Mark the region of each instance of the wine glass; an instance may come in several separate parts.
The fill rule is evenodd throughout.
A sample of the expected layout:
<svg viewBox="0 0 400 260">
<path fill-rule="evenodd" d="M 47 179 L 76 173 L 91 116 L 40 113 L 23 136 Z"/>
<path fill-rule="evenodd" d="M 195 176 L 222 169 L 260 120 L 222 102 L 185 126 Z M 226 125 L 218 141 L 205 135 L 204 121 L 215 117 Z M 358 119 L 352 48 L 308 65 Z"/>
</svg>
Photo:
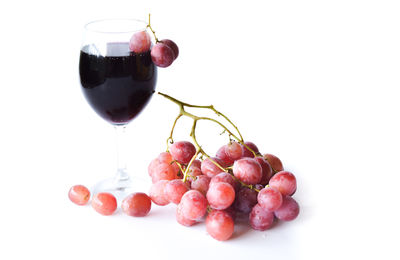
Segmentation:
<svg viewBox="0 0 400 260">
<path fill-rule="evenodd" d="M 80 55 L 79 69 L 81 88 L 86 99 L 90 105 L 99 116 L 114 126 L 116 134 L 117 152 L 117 170 L 114 177 L 100 182 L 92 188 L 93 194 L 100 192 L 111 192 L 119 199 L 132 191 L 133 185 L 137 190 L 137 179 L 133 180 L 128 174 L 126 165 L 125 132 L 126 126 L 145 108 L 155 91 L 157 76 L 157 69 L 151 59 L 150 51 L 135 53 L 130 51 L 129 44 L 130 39 L 134 33 L 146 30 L 147 22 L 133 19 L 106 19 L 91 22 L 85 25 L 84 33 Z"/>
</svg>

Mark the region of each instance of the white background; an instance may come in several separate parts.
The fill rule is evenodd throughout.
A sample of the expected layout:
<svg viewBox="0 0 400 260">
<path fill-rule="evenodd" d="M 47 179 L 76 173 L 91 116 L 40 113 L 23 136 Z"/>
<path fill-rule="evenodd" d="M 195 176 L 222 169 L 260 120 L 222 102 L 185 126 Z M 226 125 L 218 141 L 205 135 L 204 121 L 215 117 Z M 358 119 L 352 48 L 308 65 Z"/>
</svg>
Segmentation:
<svg viewBox="0 0 400 260">
<path fill-rule="evenodd" d="M 1 51 L 0 140 L 0 241 L 0 259 L 202 259 L 206 257 L 236 259 L 359 259 L 363 258 L 398 259 L 399 207 L 400 104 L 398 90 L 400 86 L 400 7 L 398 1 L 198 1 L 63 1 L 16 1 L 0 4 Z M 152 12 L 152 24 L 160 38 L 172 38 L 180 46 L 180 56 L 170 68 L 160 69 L 157 89 L 191 103 L 200 104 L 213 104 L 237 123 L 245 138 L 256 143 L 261 151 L 279 155 L 286 168 L 298 177 L 298 189 L 295 195 L 301 206 L 301 213 L 295 221 L 281 224 L 266 232 L 257 232 L 239 225 L 232 240 L 220 243 L 206 234 L 204 223 L 188 229 L 175 222 L 174 207 L 154 207 L 147 218 L 129 218 L 119 211 L 111 217 L 102 217 L 89 207 L 77 207 L 66 198 L 69 187 L 78 183 L 90 186 L 100 179 L 112 176 L 115 167 L 113 129 L 96 115 L 87 104 L 80 90 L 78 72 L 78 57 L 83 25 L 91 20 L 117 17 L 146 19 L 148 12 Z M 165 149 L 165 141 L 178 108 L 173 104 L 155 95 L 145 111 L 129 125 L 130 169 L 137 174 L 147 177 L 147 166 L 151 159 Z M 226 141 L 204 123 L 199 129 L 199 137 L 211 154 Z M 190 120 L 179 126 L 178 139 L 189 139 Z"/>
</svg>

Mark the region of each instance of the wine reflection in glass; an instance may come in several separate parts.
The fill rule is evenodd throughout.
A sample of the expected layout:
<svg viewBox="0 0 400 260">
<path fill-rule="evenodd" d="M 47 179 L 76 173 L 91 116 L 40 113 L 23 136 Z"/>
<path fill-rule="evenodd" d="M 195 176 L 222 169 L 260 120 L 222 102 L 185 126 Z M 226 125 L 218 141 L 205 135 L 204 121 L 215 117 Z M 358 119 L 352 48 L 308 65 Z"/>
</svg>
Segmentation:
<svg viewBox="0 0 400 260">
<path fill-rule="evenodd" d="M 135 177 L 133 181 L 127 172 L 126 161 L 126 150 L 125 131 L 126 125 L 130 122 L 145 108 L 155 91 L 157 75 L 157 69 L 151 59 L 150 50 L 138 54 L 130 51 L 129 41 L 133 33 L 146 30 L 147 22 L 131 19 L 109 19 L 91 22 L 86 25 L 80 54 L 79 71 L 82 90 L 86 99 L 90 105 L 99 116 L 114 126 L 116 134 L 117 150 L 117 170 L 114 177 L 100 182 L 92 189 L 93 194 L 100 192 L 111 192 L 120 199 L 127 194 L 138 188 Z"/>
</svg>

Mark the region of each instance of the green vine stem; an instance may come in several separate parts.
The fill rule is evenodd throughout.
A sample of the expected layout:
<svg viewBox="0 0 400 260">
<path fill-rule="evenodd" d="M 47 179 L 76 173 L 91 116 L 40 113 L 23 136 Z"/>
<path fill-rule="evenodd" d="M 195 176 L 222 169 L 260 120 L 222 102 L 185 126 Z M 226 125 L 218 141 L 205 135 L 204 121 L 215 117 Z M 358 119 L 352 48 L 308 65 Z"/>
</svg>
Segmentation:
<svg viewBox="0 0 400 260">
<path fill-rule="evenodd" d="M 153 34 L 155 39 L 155 41 L 157 44 L 159 41 L 155 33 L 155 32 L 151 26 L 150 19 L 151 15 L 149 12 L 148 19 L 148 23 L 146 27 L 147 29 L 148 27 Z"/>
<path fill-rule="evenodd" d="M 245 184 L 234 176 L 232 172 L 232 167 L 227 167 L 225 168 L 218 163 L 214 160 L 204 151 L 202 147 L 198 142 L 196 136 L 196 128 L 198 120 L 205 120 L 213 122 L 217 124 L 223 128 L 224 132 L 228 133 L 229 137 L 233 137 L 237 142 L 241 144 L 254 154 L 255 158 L 257 155 L 253 150 L 244 143 L 244 140 L 237 126 L 225 115 L 219 111 L 215 109 L 213 105 L 194 105 L 183 102 L 172 97 L 164 93 L 158 92 L 158 94 L 173 102 L 177 104 L 180 108 L 179 113 L 175 119 L 171 130 L 170 135 L 167 139 L 167 152 L 169 149 L 169 145 L 173 143 L 173 136 L 174 130 L 178 120 L 183 116 L 186 116 L 193 119 L 193 123 L 190 134 L 196 148 L 196 154 L 194 155 L 184 171 L 181 169 L 184 174 L 183 181 L 185 182 L 187 179 L 190 167 L 199 154 L 202 158 L 203 156 L 207 158 L 219 168 L 223 171 L 228 173 L 232 175 L 234 179 L 240 183 L 241 185 L 254 190 L 258 192 L 259 190 L 252 185 Z M 227 127 L 222 123 L 214 118 L 206 117 L 200 117 L 186 111 L 185 108 L 186 107 L 205 109 L 209 109 L 214 112 L 218 116 L 222 116 L 235 130 L 237 134 L 235 134 Z"/>
</svg>

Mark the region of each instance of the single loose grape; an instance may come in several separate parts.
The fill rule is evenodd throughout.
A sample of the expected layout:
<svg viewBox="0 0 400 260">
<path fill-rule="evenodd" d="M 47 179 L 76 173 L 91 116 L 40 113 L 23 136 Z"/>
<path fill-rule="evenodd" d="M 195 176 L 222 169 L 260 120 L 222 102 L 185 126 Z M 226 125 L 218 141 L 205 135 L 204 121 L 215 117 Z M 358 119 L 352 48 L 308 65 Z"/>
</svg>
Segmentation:
<svg viewBox="0 0 400 260">
<path fill-rule="evenodd" d="M 160 206 L 162 206 L 166 205 L 170 203 L 169 199 L 167 198 L 164 192 L 166 184 L 168 183 L 168 180 L 160 180 L 152 185 L 149 192 L 149 196 L 154 203 Z"/>
<path fill-rule="evenodd" d="M 121 207 L 124 213 L 130 216 L 138 217 L 142 217 L 147 215 L 151 209 L 151 200 L 149 196 L 144 193 L 140 192 L 136 192 L 129 195 L 122 201 L 122 203 Z"/>
<path fill-rule="evenodd" d="M 151 42 L 151 40 L 149 34 L 145 31 L 139 31 L 141 32 L 137 32 L 134 34 L 132 36 L 129 43 L 129 47 L 131 51 L 137 53 L 141 53 L 146 52 L 150 50 Z"/>
<path fill-rule="evenodd" d="M 172 158 L 182 164 L 188 164 L 196 152 L 196 148 L 195 147 L 191 142 L 185 141 L 180 141 L 172 144 L 169 149 Z"/>
<path fill-rule="evenodd" d="M 94 195 L 92 201 L 92 207 L 99 213 L 103 215 L 112 215 L 115 211 L 117 208 L 117 201 L 115 197 L 110 193 L 102 192 Z"/>
<path fill-rule="evenodd" d="M 290 221 L 294 219 L 299 215 L 299 211 L 300 211 L 298 203 L 291 196 L 285 195 L 287 196 L 283 196 L 282 206 L 273 212 L 278 219 L 286 221 Z"/>
<path fill-rule="evenodd" d="M 224 241 L 229 239 L 232 235 L 234 231 L 234 222 L 231 216 L 227 212 L 220 210 L 212 210 L 208 215 L 206 219 L 206 229 L 208 233 L 209 234 L 215 239 L 220 241 Z"/>
<path fill-rule="evenodd" d="M 249 216 L 249 219 L 250 225 L 253 229 L 263 231 L 268 229 L 272 226 L 274 219 L 274 213 L 265 209 L 258 204 L 256 204 L 253 208 Z"/>
<path fill-rule="evenodd" d="M 208 191 L 206 195 L 208 201 L 211 207 L 218 210 L 222 210 L 227 208 L 233 204 L 235 197 L 235 191 L 233 187 L 229 184 L 224 182 L 219 182 L 212 185 L 210 185 Z"/>
<path fill-rule="evenodd" d="M 90 198 L 90 191 L 85 186 L 81 185 L 75 185 L 71 187 L 68 193 L 68 196 L 70 200 L 74 203 L 78 205 L 86 205 Z"/>
<path fill-rule="evenodd" d="M 273 187 L 280 191 L 281 195 L 293 195 L 295 192 L 297 188 L 297 182 L 295 176 L 291 173 L 287 171 L 282 171 L 277 173 L 270 179 L 269 184 L 270 187 Z"/>
<path fill-rule="evenodd" d="M 282 204 L 282 196 L 280 192 L 275 188 L 271 187 L 266 187 L 259 192 L 257 197 L 258 203 L 260 206 L 269 211 L 274 211 L 278 209 Z"/>
<path fill-rule="evenodd" d="M 156 66 L 164 68 L 170 66 L 174 60 L 175 58 L 173 50 L 166 44 L 159 42 L 152 47 L 151 52 L 151 57 L 153 62 Z"/>
<path fill-rule="evenodd" d="M 234 176 L 243 182 L 247 184 L 256 184 L 260 183 L 262 176 L 262 169 L 260 165 L 255 159 L 251 158 L 241 158 L 243 159 L 236 160 L 234 163 L 233 168 L 233 172 Z"/>
</svg>

